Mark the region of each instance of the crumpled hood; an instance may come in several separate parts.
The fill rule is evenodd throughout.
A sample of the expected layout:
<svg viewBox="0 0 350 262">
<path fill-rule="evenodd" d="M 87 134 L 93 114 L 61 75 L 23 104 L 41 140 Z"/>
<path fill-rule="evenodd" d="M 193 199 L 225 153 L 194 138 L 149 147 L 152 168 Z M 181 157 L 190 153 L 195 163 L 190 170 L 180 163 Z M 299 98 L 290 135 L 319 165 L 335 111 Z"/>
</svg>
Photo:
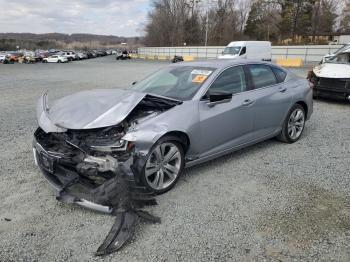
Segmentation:
<svg viewBox="0 0 350 262">
<path fill-rule="evenodd" d="M 79 92 L 62 98 L 54 102 L 52 106 L 47 109 L 45 94 L 39 101 L 37 111 L 39 125 L 47 132 L 52 132 L 55 126 L 58 132 L 65 132 L 61 129 L 90 129 L 110 126 L 118 124 L 124 120 L 128 115 L 147 94 L 136 92 L 131 90 L 113 89 L 106 89 L 104 90 L 92 90 Z M 47 123 L 48 119 L 50 123 Z"/>
<path fill-rule="evenodd" d="M 350 78 L 350 64 L 346 64 L 328 63 L 323 63 L 323 64 L 316 66 L 313 70 L 313 71 L 317 77 L 330 78 Z"/>
</svg>

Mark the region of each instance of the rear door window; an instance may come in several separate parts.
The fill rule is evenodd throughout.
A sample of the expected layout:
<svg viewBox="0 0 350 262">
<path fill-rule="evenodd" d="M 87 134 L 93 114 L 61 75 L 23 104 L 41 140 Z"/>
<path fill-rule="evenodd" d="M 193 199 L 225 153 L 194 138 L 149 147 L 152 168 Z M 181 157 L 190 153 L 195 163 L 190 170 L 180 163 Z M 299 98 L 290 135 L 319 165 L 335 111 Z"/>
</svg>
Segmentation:
<svg viewBox="0 0 350 262">
<path fill-rule="evenodd" d="M 257 64 L 255 65 L 250 65 L 248 66 L 252 79 L 255 89 L 260 88 L 261 88 L 277 84 L 277 80 L 275 75 L 271 68 L 269 66 L 261 64 Z"/>
</svg>

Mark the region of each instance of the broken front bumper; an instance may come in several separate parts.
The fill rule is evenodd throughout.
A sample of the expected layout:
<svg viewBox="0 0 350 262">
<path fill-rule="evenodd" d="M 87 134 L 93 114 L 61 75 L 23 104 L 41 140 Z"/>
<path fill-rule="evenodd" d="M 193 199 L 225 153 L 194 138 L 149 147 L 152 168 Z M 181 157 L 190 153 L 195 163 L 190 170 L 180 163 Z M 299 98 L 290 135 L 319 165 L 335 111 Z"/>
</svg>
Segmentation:
<svg viewBox="0 0 350 262">
<path fill-rule="evenodd" d="M 99 204 L 93 202 L 86 199 L 77 197 L 72 194 L 66 193 L 63 194 L 65 188 L 79 182 L 79 174 L 76 173 L 61 166 L 59 162 L 60 162 L 61 156 L 52 152 L 45 150 L 34 138 L 33 145 L 33 149 L 34 161 L 41 171 L 43 175 L 54 189 L 55 189 L 56 193 L 56 199 L 62 201 L 70 203 L 75 203 L 81 206 L 94 210 L 101 212 L 108 213 L 113 213 L 113 207 Z"/>
<path fill-rule="evenodd" d="M 139 175 L 145 163 L 145 156 L 134 152 L 127 159 L 119 158 L 120 162 L 111 155 L 100 156 L 91 156 L 68 141 L 61 141 L 60 147 L 52 147 L 52 142 L 44 143 L 48 140 L 40 140 L 40 129 L 38 129 L 34 136 L 33 147 L 34 159 L 44 176 L 58 192 L 56 199 L 63 202 L 70 203 L 75 203 L 88 208 L 112 214 L 116 216 L 116 220 L 105 240 L 99 247 L 95 254 L 99 256 L 109 254 L 118 250 L 127 242 L 132 238 L 134 231 L 137 219 L 141 218 L 152 223 L 160 223 L 160 219 L 147 212 L 142 210 L 145 206 L 156 205 L 157 203 L 152 192 L 147 191 L 146 188 L 140 185 Z M 50 151 L 51 147 L 55 150 Z"/>
<path fill-rule="evenodd" d="M 339 99 L 343 100 L 350 99 L 350 79 L 346 79 L 326 78 L 318 78 L 313 88 L 314 96 L 326 97 L 330 97 L 335 99 Z"/>
</svg>

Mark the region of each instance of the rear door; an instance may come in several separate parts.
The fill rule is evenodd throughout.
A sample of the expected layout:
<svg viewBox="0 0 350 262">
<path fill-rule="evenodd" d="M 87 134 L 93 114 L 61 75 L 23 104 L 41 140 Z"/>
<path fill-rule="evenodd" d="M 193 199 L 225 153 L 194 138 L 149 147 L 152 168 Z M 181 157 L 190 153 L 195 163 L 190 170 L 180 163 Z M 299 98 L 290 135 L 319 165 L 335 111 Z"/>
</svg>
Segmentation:
<svg viewBox="0 0 350 262">
<path fill-rule="evenodd" d="M 282 127 L 284 119 L 291 105 L 293 95 L 290 89 L 289 91 L 284 83 L 287 73 L 279 68 L 264 64 L 251 64 L 247 66 L 254 89 L 252 92 L 254 97 L 254 110 L 255 114 L 254 121 L 254 128 L 253 137 L 256 139 L 264 137 L 278 131 Z"/>
</svg>

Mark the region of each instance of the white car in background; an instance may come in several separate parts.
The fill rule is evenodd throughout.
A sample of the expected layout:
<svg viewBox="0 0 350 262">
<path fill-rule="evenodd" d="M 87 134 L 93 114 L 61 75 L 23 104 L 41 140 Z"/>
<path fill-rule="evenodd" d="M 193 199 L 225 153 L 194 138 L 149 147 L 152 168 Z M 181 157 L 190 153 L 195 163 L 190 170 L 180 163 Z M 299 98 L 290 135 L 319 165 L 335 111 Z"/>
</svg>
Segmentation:
<svg viewBox="0 0 350 262">
<path fill-rule="evenodd" d="M 61 52 L 60 55 L 63 56 L 67 57 L 69 61 L 77 60 L 79 58 L 77 54 L 75 52 L 71 51 L 63 51 L 65 52 Z"/>
<path fill-rule="evenodd" d="M 7 54 L 3 53 L 0 53 L 0 63 L 4 62 L 7 58 Z"/>
<path fill-rule="evenodd" d="M 87 54 L 83 52 L 78 52 L 77 55 L 79 60 L 86 59 L 88 58 Z"/>
<path fill-rule="evenodd" d="M 48 57 L 43 59 L 42 62 L 45 63 L 64 63 L 69 61 L 67 57 L 62 55 L 59 55 L 55 54 L 57 55 L 52 55 Z"/>
<path fill-rule="evenodd" d="M 333 57 L 329 58 L 322 63 L 313 68 L 313 70 L 308 73 L 308 78 L 313 88 L 313 96 L 345 100 L 350 101 L 350 87 L 349 89 L 350 81 L 350 48 L 346 48 L 341 51 L 336 53 Z"/>
</svg>

